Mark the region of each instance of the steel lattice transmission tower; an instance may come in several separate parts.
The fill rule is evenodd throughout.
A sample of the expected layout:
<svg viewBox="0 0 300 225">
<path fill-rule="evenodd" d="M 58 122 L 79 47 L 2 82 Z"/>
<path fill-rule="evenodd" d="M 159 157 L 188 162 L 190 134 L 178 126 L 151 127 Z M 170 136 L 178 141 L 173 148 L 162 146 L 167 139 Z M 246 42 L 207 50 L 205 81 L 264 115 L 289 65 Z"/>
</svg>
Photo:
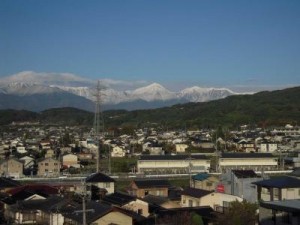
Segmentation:
<svg viewBox="0 0 300 225">
<path fill-rule="evenodd" d="M 95 98 L 95 107 L 94 122 L 93 127 L 94 139 L 97 144 L 97 148 L 96 161 L 97 159 L 96 168 L 96 172 L 98 173 L 100 168 L 100 164 L 99 166 L 100 160 L 100 136 L 104 135 L 104 122 L 102 110 L 102 94 L 101 92 L 104 88 L 100 85 L 100 81 L 98 81 L 96 89 Z"/>
</svg>

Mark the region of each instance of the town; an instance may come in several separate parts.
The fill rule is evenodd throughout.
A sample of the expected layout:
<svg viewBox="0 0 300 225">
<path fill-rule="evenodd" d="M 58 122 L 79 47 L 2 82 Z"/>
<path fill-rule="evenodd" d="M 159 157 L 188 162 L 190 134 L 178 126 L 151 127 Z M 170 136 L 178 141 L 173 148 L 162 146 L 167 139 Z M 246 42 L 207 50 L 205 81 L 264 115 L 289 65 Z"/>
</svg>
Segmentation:
<svg viewBox="0 0 300 225">
<path fill-rule="evenodd" d="M 237 214 L 243 215 L 246 224 L 299 224 L 300 214 L 300 168 L 300 127 L 290 124 L 280 127 L 261 128 L 257 126 L 243 125 L 234 130 L 223 128 L 195 130 L 163 130 L 160 126 L 147 127 L 131 130 L 109 131 L 96 136 L 94 131 L 88 127 L 43 125 L 27 122 L 16 122 L 1 128 L 0 145 L 0 154 L 1 224 L 49 224 L 53 225 L 108 224 L 233 224 L 231 219 L 235 219 Z"/>
</svg>

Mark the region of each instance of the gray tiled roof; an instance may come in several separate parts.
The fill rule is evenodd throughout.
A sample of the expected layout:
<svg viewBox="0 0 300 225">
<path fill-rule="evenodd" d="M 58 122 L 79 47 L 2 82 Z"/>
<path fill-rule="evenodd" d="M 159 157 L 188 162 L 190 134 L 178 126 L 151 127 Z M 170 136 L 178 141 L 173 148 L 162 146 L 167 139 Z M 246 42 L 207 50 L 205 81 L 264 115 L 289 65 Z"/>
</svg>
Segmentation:
<svg viewBox="0 0 300 225">
<path fill-rule="evenodd" d="M 134 180 L 134 182 L 137 186 L 139 188 L 146 188 L 163 187 L 171 187 L 171 185 L 168 180 L 158 180 L 152 179 L 154 180 Z"/>
<path fill-rule="evenodd" d="M 214 191 L 202 190 L 204 189 L 190 188 L 186 188 L 182 193 L 182 195 L 186 195 L 198 198 L 200 198 L 209 194 L 213 192 Z"/>
<path fill-rule="evenodd" d="M 185 160 L 192 159 L 190 160 L 197 159 L 201 159 L 205 160 L 208 159 L 207 156 L 203 155 L 191 155 L 193 156 L 185 155 L 141 155 L 140 158 L 140 160 Z"/>
<path fill-rule="evenodd" d="M 273 158 L 276 156 L 274 156 L 270 153 L 222 153 L 221 158 Z"/>
<path fill-rule="evenodd" d="M 86 182 L 88 183 L 92 183 L 107 182 L 115 182 L 115 180 L 107 175 L 106 175 L 102 173 L 96 173 L 92 174 L 86 178 Z"/>
</svg>

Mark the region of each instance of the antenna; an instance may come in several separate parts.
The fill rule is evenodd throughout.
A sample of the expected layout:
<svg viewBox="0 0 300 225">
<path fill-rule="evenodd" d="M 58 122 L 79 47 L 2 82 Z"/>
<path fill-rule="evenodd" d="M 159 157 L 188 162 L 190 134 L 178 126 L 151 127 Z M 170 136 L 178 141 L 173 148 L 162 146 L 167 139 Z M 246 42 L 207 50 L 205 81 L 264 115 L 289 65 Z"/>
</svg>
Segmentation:
<svg viewBox="0 0 300 225">
<path fill-rule="evenodd" d="M 103 117 L 101 104 L 102 102 L 102 94 L 101 92 L 103 89 L 100 84 L 100 82 L 98 79 L 95 96 L 95 107 L 94 122 L 93 126 L 94 132 L 94 139 L 96 143 L 97 147 L 96 162 L 97 160 L 96 167 L 96 171 L 98 174 L 100 165 L 99 166 L 100 160 L 100 135 L 103 135 L 104 133 L 104 121 Z"/>
</svg>

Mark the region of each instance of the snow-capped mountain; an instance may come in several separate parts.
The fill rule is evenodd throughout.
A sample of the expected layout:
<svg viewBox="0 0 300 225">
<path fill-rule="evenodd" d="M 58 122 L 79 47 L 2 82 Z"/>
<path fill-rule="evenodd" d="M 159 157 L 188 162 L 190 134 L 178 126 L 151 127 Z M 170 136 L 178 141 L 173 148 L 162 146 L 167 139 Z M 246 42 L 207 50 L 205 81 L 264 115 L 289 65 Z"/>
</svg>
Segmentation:
<svg viewBox="0 0 300 225">
<path fill-rule="evenodd" d="M 61 89 L 56 87 L 52 87 L 44 85 L 32 83 L 9 83 L 9 84 L 2 86 L 0 84 L 0 92 L 4 94 L 8 94 L 21 96 L 39 94 L 45 94 L 56 93 L 60 93 L 65 92 Z"/>
<path fill-rule="evenodd" d="M 129 93 L 132 97 L 132 99 L 141 99 L 149 102 L 152 101 L 160 100 L 164 101 L 168 100 L 175 99 L 177 98 L 177 94 L 168 90 L 161 85 L 157 83 L 154 83 L 145 87 L 139 88 Z"/>
<path fill-rule="evenodd" d="M 72 86 L 76 87 L 81 86 L 88 86 L 93 85 L 94 81 L 80 77 L 70 73 L 39 73 L 32 71 L 24 71 L 1 79 L 0 80 L 0 84 L 20 83 L 35 84 L 51 85 Z"/>
<path fill-rule="evenodd" d="M 230 90 L 225 88 L 203 88 L 195 86 L 194 87 L 183 89 L 185 90 L 180 91 L 179 96 L 182 98 L 187 100 L 191 102 L 204 102 L 219 99 L 227 97 L 227 96 L 237 94 Z"/>
<path fill-rule="evenodd" d="M 100 96 L 102 104 L 107 106 L 106 109 L 112 108 L 129 109 L 134 109 L 151 108 L 167 106 L 178 103 L 189 102 L 202 102 L 224 98 L 230 95 L 238 94 L 228 89 L 222 88 L 204 88 L 195 86 L 177 92 L 173 92 L 162 86 L 161 84 L 155 83 L 131 90 L 117 90 L 112 87 L 113 82 L 105 83 L 106 80 L 102 80 L 105 82 L 101 82 L 105 87 L 101 88 Z M 41 95 L 48 96 L 52 94 L 56 96 L 60 94 L 64 94 L 64 102 L 67 102 L 67 96 L 72 96 L 73 101 L 74 103 L 77 95 L 80 102 L 83 99 L 90 101 L 91 105 L 95 101 L 96 91 L 96 82 L 76 76 L 72 74 L 62 73 L 64 74 L 54 73 L 38 73 L 27 71 L 6 78 L 0 79 L 0 93 L 3 99 L 6 95 L 15 96 L 28 96 Z M 0 108 L 5 108 L 5 104 L 3 102 Z M 115 82 L 120 86 L 121 81 Z"/>
</svg>

